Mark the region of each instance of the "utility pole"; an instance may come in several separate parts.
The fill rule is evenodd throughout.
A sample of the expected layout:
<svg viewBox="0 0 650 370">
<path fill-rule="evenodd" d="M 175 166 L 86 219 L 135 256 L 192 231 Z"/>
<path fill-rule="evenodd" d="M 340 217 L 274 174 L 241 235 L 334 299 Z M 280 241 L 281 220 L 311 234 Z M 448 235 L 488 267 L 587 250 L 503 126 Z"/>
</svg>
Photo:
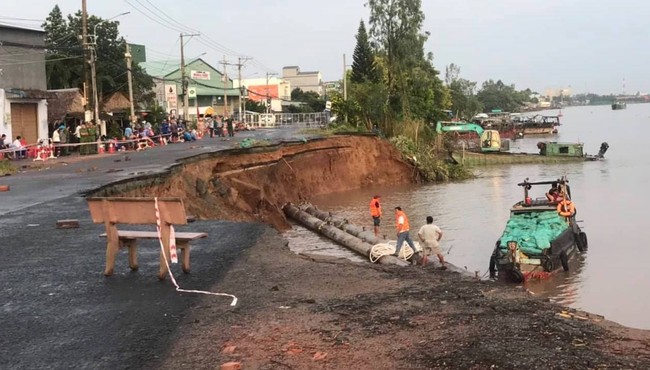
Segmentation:
<svg viewBox="0 0 650 370">
<path fill-rule="evenodd" d="M 88 90 L 91 84 L 90 72 L 87 64 L 91 63 L 91 57 L 89 52 L 88 33 L 88 19 L 86 0 L 82 0 L 82 31 L 81 40 L 83 48 L 84 54 L 83 72 L 84 74 L 84 87 L 85 105 L 84 107 L 86 112 L 91 111 L 90 94 L 88 94 Z M 84 119 L 88 121 L 90 114 L 87 113 Z"/>
<path fill-rule="evenodd" d="M 245 116 L 245 100 L 242 82 L 242 75 L 241 71 L 243 66 L 243 62 L 250 60 L 252 58 L 244 57 L 246 58 L 239 57 L 237 65 L 238 69 L 239 91 L 239 118 L 240 122 L 244 122 Z"/>
<path fill-rule="evenodd" d="M 343 95 L 344 101 L 347 101 L 347 74 L 346 67 L 347 69 L 346 60 L 346 56 L 347 55 L 343 54 Z M 344 117 L 345 123 L 349 122 L 348 121 L 347 112 Z"/>
<path fill-rule="evenodd" d="M 265 84 L 266 92 L 266 102 L 265 100 L 266 106 L 266 112 L 268 115 L 269 111 L 270 105 L 269 99 L 270 101 L 269 88 L 269 72 L 267 72 L 266 75 L 266 86 Z"/>
<path fill-rule="evenodd" d="M 130 52 L 130 47 L 127 41 L 126 44 L 126 51 L 125 55 L 127 67 L 128 89 L 129 90 L 130 112 L 130 121 L 133 122 L 135 121 L 134 103 L 133 96 L 132 73 L 132 56 Z"/>
<path fill-rule="evenodd" d="M 228 80 L 227 69 L 227 65 L 229 64 L 226 59 L 225 55 L 222 63 L 224 68 L 223 80 L 224 96 L 224 117 L 228 117 L 228 110 L 227 91 Z"/>
<path fill-rule="evenodd" d="M 184 37 L 183 33 L 180 33 L 180 45 L 181 67 L 180 65 L 181 73 L 181 90 L 183 97 L 183 119 L 186 123 L 189 117 L 188 112 L 189 98 L 187 92 L 188 82 L 187 82 L 185 69 L 184 50 L 184 44 L 183 37 Z"/>
<path fill-rule="evenodd" d="M 95 125 L 99 123 L 99 108 L 97 87 L 96 80 L 96 51 L 93 45 L 90 49 L 91 61 L 91 66 L 92 88 L 93 97 L 94 115 L 94 120 Z M 106 135 L 105 125 L 101 125 L 101 135 Z"/>
<path fill-rule="evenodd" d="M 270 82 L 268 77 L 277 75 L 277 73 L 271 73 L 267 72 L 266 75 L 266 104 L 267 110 L 266 108 L 266 113 L 270 113 L 271 105 L 271 100 L 269 85 Z"/>
<path fill-rule="evenodd" d="M 180 33 L 180 51 L 181 61 L 180 65 L 181 77 L 181 83 L 182 87 L 181 89 L 183 96 L 183 119 L 186 123 L 189 119 L 189 107 L 188 84 L 185 67 L 184 50 L 184 36 L 190 36 L 188 37 L 196 36 L 200 36 L 200 34 L 188 34 Z"/>
<path fill-rule="evenodd" d="M 347 101 L 347 78 L 346 67 L 347 69 L 346 60 L 346 56 L 347 55 L 343 54 L 343 93 L 344 101 Z"/>
</svg>

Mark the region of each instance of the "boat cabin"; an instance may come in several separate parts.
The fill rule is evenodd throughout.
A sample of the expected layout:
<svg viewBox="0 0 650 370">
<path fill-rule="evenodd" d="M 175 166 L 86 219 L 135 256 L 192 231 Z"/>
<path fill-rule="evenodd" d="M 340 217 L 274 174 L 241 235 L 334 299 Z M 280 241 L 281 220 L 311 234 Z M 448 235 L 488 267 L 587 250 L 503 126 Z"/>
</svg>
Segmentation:
<svg viewBox="0 0 650 370">
<path fill-rule="evenodd" d="M 584 151 L 582 143 L 571 143 L 549 142 L 540 142 L 536 145 L 540 151 L 539 154 L 543 156 L 573 157 L 584 157 Z"/>
<path fill-rule="evenodd" d="M 567 178 L 564 178 L 552 181 L 529 182 L 527 179 L 517 185 L 522 187 L 524 191 L 524 199 L 516 203 L 511 209 L 511 213 L 515 213 L 556 210 L 558 201 L 565 199 L 571 201 L 571 191 Z M 549 186 L 549 189 L 545 189 L 545 196 L 533 199 L 530 195 L 530 191 L 533 186 Z M 553 197 L 553 188 L 556 192 L 556 197 L 552 199 L 548 197 Z"/>
</svg>

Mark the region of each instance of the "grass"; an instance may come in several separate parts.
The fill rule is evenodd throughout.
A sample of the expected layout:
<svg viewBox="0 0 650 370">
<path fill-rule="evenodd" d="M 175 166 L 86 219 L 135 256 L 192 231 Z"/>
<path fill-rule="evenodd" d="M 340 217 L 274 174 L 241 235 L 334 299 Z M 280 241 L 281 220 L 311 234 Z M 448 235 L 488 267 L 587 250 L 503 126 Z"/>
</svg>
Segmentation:
<svg viewBox="0 0 650 370">
<path fill-rule="evenodd" d="M 16 169 L 9 160 L 5 159 L 1 159 L 0 162 L 0 176 L 4 176 L 8 174 L 12 174 L 16 172 Z"/>
</svg>

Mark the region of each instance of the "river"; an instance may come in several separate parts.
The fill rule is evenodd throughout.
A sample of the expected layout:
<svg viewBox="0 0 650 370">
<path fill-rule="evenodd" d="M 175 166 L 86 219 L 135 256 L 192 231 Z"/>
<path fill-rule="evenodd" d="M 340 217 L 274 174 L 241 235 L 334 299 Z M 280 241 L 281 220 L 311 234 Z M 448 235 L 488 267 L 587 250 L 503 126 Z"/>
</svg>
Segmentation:
<svg viewBox="0 0 650 370">
<path fill-rule="evenodd" d="M 541 140 L 584 142 L 587 153 L 595 155 L 604 140 L 610 145 L 605 161 L 552 165 L 511 165 L 478 168 L 476 179 L 459 183 L 420 185 L 385 188 L 371 188 L 319 197 L 312 200 L 316 205 L 361 225 L 369 225 L 368 206 L 371 195 L 380 193 L 385 214 L 381 232 L 394 239 L 392 208 L 399 205 L 409 214 L 412 229 L 416 229 L 425 222 L 425 216 L 431 215 L 444 232 L 443 247 L 450 262 L 471 272 L 480 271 L 481 276 L 487 271 L 489 256 L 509 217 L 509 207 L 524 196 L 517 184 L 528 177 L 531 181 L 553 179 L 568 175 L 581 226 L 589 237 L 589 251 L 572 262 L 570 271 L 559 273 L 548 281 L 527 283 L 527 288 L 536 293 L 568 306 L 600 314 L 627 326 L 650 329 L 650 297 L 643 293 L 650 274 L 646 261 L 650 261 L 650 225 L 646 224 L 650 201 L 645 185 L 650 183 L 650 156 L 644 151 L 650 144 L 645 134 L 650 124 L 650 104 L 631 104 L 626 110 L 612 111 L 610 106 L 572 107 L 563 110 L 559 134 L 546 137 L 528 137 L 511 144 L 512 151 L 537 152 L 536 143 Z M 288 236 L 292 249 L 362 260 L 297 226 Z M 543 197 L 544 187 L 535 192 L 532 197 Z M 541 113 L 556 115 L 558 110 Z"/>
</svg>

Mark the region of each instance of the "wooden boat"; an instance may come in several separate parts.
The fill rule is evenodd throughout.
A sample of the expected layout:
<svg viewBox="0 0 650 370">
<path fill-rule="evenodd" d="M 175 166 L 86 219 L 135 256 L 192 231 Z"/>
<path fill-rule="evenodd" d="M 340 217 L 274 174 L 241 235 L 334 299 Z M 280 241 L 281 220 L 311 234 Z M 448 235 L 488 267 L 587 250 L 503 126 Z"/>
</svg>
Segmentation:
<svg viewBox="0 0 650 370">
<path fill-rule="evenodd" d="M 621 110 L 626 109 L 626 103 L 624 102 L 614 102 L 611 107 L 612 107 L 612 110 Z"/>
<path fill-rule="evenodd" d="M 568 179 L 564 178 L 552 181 L 531 182 L 527 179 L 518 185 L 524 189 L 524 199 L 513 205 L 510 211 L 510 217 L 502 235 L 497 241 L 490 259 L 489 271 L 492 278 L 504 277 L 508 280 L 518 283 L 532 279 L 548 277 L 552 274 L 561 270 L 568 271 L 569 267 L 569 259 L 578 252 L 586 252 L 588 247 L 587 236 L 578 225 L 575 218 L 576 208 L 572 200 Z M 533 200 L 529 194 L 532 187 L 541 185 L 546 186 L 551 185 L 552 189 L 557 189 L 557 195 L 550 200 L 546 197 Z"/>
<path fill-rule="evenodd" d="M 521 121 L 521 131 L 524 136 L 529 135 L 545 135 L 554 134 L 558 133 L 558 128 L 561 124 L 560 123 L 560 116 L 542 116 L 538 115 L 527 120 Z"/>
</svg>

